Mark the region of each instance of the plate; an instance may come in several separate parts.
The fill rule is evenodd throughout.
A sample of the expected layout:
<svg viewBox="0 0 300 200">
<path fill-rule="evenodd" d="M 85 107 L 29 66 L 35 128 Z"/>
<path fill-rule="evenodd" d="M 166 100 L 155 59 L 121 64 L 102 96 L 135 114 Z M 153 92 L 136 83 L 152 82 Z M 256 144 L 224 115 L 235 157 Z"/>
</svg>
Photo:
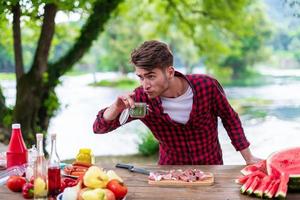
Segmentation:
<svg viewBox="0 0 300 200">
<path fill-rule="evenodd" d="M 62 200 L 63 196 L 63 193 L 60 193 L 57 197 L 56 199 L 58 200 Z M 125 197 L 121 200 L 126 200 L 126 195 Z"/>
<path fill-rule="evenodd" d="M 61 174 L 62 176 L 71 178 L 76 179 L 80 177 L 78 176 L 70 175 L 65 173 L 64 170 L 61 170 Z"/>
<path fill-rule="evenodd" d="M 62 200 L 63 194 L 64 193 L 60 193 L 57 197 L 56 199 L 58 200 Z"/>
</svg>

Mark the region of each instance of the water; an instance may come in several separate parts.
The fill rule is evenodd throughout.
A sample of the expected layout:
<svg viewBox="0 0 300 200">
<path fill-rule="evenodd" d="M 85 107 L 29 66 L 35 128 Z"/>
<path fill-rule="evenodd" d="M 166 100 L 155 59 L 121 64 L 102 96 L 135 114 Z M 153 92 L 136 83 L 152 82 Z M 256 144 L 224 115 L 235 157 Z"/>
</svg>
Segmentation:
<svg viewBox="0 0 300 200">
<path fill-rule="evenodd" d="M 146 127 L 138 120 L 125 125 L 107 134 L 94 134 L 92 130 L 92 125 L 100 108 L 110 105 L 118 95 L 123 93 L 123 91 L 99 87 L 91 87 L 86 84 L 93 82 L 94 78 L 91 74 L 73 77 L 64 77 L 61 85 L 57 87 L 56 91 L 61 102 L 61 109 L 51 121 L 49 128 L 49 133 L 53 132 L 57 132 L 57 149 L 61 159 L 65 159 L 74 158 L 80 148 L 91 148 L 95 155 L 108 155 L 131 154 L 137 152 L 137 144 L 139 140 L 138 136 L 141 130 L 146 130 Z M 230 99 L 234 99 L 253 98 L 270 101 L 271 103 L 261 105 L 254 102 L 249 107 L 251 111 L 243 114 L 241 118 L 246 135 L 251 144 L 250 148 L 255 155 L 260 157 L 265 158 L 274 151 L 293 146 L 299 146 L 300 142 L 300 91 L 300 70 L 271 70 L 269 69 L 261 72 L 272 76 L 272 82 L 275 84 L 251 87 L 235 87 L 225 88 L 225 92 Z M 224 129 L 220 122 L 220 142 L 222 146 L 225 164 L 244 164 L 243 160 L 241 156 L 233 147 Z M 4 89 L 4 93 L 7 98 L 7 103 L 13 106 L 15 93 L 15 84 L 11 81 L 0 81 L 1 85 Z M 111 73 L 98 73 L 96 79 L 105 78 L 113 78 L 118 75 Z M 251 112 L 255 113 L 259 111 L 264 113 L 263 117 L 254 117 Z"/>
</svg>

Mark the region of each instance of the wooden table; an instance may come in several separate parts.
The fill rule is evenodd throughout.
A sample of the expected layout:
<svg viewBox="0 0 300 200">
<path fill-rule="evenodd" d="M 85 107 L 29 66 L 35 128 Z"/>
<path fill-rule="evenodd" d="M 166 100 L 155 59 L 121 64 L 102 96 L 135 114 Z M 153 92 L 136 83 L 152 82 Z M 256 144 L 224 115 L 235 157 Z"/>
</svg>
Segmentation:
<svg viewBox="0 0 300 200">
<path fill-rule="evenodd" d="M 175 169 L 198 168 L 205 171 L 214 173 L 215 178 L 215 182 L 213 186 L 173 187 L 152 186 L 147 183 L 147 175 L 129 172 L 128 170 L 115 168 L 111 166 L 104 169 L 113 169 L 123 178 L 125 183 L 128 187 L 128 192 L 126 200 L 199 200 L 206 200 L 210 199 L 215 200 L 225 200 L 238 199 L 242 200 L 259 199 L 240 194 L 239 190 L 241 186 L 235 183 L 234 180 L 241 175 L 240 171 L 244 166 L 219 165 L 205 166 L 167 166 L 145 165 L 135 167 L 142 167 L 152 171 Z M 11 200 L 16 200 L 22 198 L 20 194 L 8 191 L 5 186 L 0 186 L 0 199 Z M 300 193 L 289 193 L 287 197 L 288 200 L 300 200 Z"/>
</svg>

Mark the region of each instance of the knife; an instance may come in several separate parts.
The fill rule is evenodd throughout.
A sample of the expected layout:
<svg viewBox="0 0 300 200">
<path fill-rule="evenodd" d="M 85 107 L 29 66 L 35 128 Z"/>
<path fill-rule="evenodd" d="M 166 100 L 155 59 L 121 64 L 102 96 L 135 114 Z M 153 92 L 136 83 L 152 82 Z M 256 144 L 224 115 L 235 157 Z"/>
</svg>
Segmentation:
<svg viewBox="0 0 300 200">
<path fill-rule="evenodd" d="M 146 169 L 134 167 L 133 165 L 127 164 L 119 163 L 114 167 L 127 169 L 131 172 L 132 172 L 144 174 L 149 176 L 150 175 L 150 171 L 146 170 Z"/>
</svg>

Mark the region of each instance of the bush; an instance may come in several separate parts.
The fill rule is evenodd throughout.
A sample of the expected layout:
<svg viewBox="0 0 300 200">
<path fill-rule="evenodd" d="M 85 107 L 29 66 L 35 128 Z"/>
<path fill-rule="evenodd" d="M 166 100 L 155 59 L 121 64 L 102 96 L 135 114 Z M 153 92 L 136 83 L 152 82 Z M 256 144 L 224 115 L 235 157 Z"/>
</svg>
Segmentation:
<svg viewBox="0 0 300 200">
<path fill-rule="evenodd" d="M 155 138 L 150 130 L 149 129 L 146 133 L 142 134 L 141 142 L 138 145 L 138 149 L 139 153 L 143 155 L 144 156 L 149 156 L 157 154 L 159 150 L 159 144 L 157 140 Z"/>
<path fill-rule="evenodd" d="M 133 79 L 127 78 L 119 78 L 121 79 L 111 80 L 102 80 L 96 83 L 90 84 L 90 85 L 94 86 L 111 87 L 122 89 L 129 89 L 131 90 L 139 86 L 139 82 Z"/>
</svg>

